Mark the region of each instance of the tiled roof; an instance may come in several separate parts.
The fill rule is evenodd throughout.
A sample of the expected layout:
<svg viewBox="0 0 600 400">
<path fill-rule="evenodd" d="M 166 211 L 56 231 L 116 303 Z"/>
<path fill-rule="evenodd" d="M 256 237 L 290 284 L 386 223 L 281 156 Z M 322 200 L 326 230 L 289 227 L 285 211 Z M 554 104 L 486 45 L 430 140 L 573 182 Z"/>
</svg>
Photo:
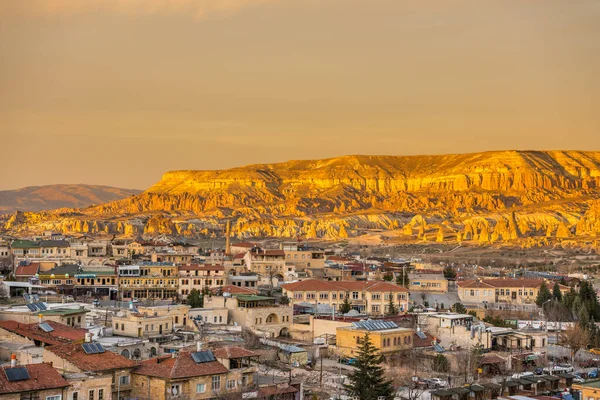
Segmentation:
<svg viewBox="0 0 600 400">
<path fill-rule="evenodd" d="M 464 281 L 458 283 L 458 286 L 462 288 L 510 288 L 521 288 L 525 287 L 530 288 L 539 288 L 544 280 L 540 279 L 505 279 L 494 279 L 472 280 Z M 561 289 L 568 289 L 568 286 L 560 285 Z M 547 283 L 547 286 L 553 286 L 553 283 Z"/>
<path fill-rule="evenodd" d="M 34 276 L 38 271 L 40 264 L 41 263 L 31 263 L 28 265 L 21 265 L 17 267 L 15 275 L 18 276 Z"/>
<path fill-rule="evenodd" d="M 104 353 L 86 354 L 81 344 L 64 344 L 46 348 L 45 350 L 53 353 L 59 357 L 70 362 L 82 371 L 98 372 L 124 368 L 131 368 L 135 366 L 135 362 L 110 351 L 105 351 Z"/>
<path fill-rule="evenodd" d="M 47 324 L 51 326 L 54 330 L 50 332 L 45 332 L 40 328 L 38 323 L 34 323 L 26 324 L 11 320 L 0 321 L 0 328 L 1 328 L 24 337 L 50 345 L 57 345 L 79 341 L 83 341 L 85 338 L 86 329 L 75 328 L 53 321 L 43 321 Z"/>
<path fill-rule="evenodd" d="M 70 384 L 48 363 L 39 363 L 37 364 L 20 365 L 20 367 L 25 367 L 29 374 L 30 378 L 16 381 L 8 381 L 5 371 L 0 372 L 0 394 L 16 393 L 23 392 L 35 391 L 66 387 Z M 3 370 L 11 367 L 7 367 L 2 367 Z"/>
<path fill-rule="evenodd" d="M 225 359 L 231 359 L 247 357 L 257 357 L 260 355 L 256 353 L 238 346 L 231 346 L 227 347 L 224 347 L 216 349 L 212 351 L 216 358 Z"/>
<path fill-rule="evenodd" d="M 191 352 L 182 350 L 177 353 L 175 357 L 170 356 L 165 356 L 154 358 L 141 362 L 136 370 L 131 372 L 135 374 L 170 379 L 190 378 L 200 376 L 225 374 L 229 371 L 226 367 L 217 361 L 197 363 L 191 358 Z"/>
<path fill-rule="evenodd" d="M 237 253 L 234 257 L 234 259 L 242 259 L 244 258 L 246 253 Z"/>
<path fill-rule="evenodd" d="M 425 338 L 423 339 L 415 332 L 413 335 L 413 346 L 414 348 L 418 348 L 431 347 L 434 339 L 434 337 L 426 332 L 421 331 Z"/>
<path fill-rule="evenodd" d="M 246 294 L 250 295 L 258 293 L 258 290 L 252 289 L 250 288 L 240 287 L 232 285 L 228 285 L 218 288 L 213 288 L 212 287 L 211 292 L 216 294 L 220 291 L 221 293 L 238 294 Z"/>
<path fill-rule="evenodd" d="M 305 280 L 282 285 L 282 288 L 292 291 L 356 291 L 379 292 L 409 292 L 406 288 L 392 283 L 381 281 L 339 281 L 335 282 L 312 279 Z"/>
<path fill-rule="evenodd" d="M 279 395 L 289 394 L 298 392 L 298 390 L 292 386 L 285 387 L 271 386 L 266 386 L 268 387 L 263 387 L 259 389 L 257 394 L 258 398 L 267 398 L 269 399 Z"/>
</svg>

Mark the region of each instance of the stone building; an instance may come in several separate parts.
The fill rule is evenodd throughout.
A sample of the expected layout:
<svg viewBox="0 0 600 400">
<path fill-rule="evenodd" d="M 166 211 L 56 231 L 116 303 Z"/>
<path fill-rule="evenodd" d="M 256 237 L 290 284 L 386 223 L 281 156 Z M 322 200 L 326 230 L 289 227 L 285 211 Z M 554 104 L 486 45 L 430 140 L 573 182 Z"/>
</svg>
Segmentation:
<svg viewBox="0 0 600 400">
<path fill-rule="evenodd" d="M 441 274 L 426 274 L 416 273 L 414 274 L 409 274 L 410 290 L 412 292 L 448 293 L 448 280 Z"/>
<path fill-rule="evenodd" d="M 124 299 L 131 299 L 135 298 L 140 299 L 173 299 L 177 298 L 179 281 L 178 268 L 174 263 L 151 263 L 145 262 L 138 265 L 124 266 L 119 266 L 118 270 L 119 278 L 119 295 Z"/>
<path fill-rule="evenodd" d="M 352 322 L 351 326 L 339 327 L 336 330 L 336 343 L 338 348 L 343 355 L 347 357 L 352 357 L 356 355 L 362 339 L 368 334 L 371 344 L 376 347 L 380 354 L 388 354 L 404 350 L 412 349 L 413 345 L 413 338 L 414 330 L 400 327 L 394 321 L 376 320 L 362 320 L 357 322 Z"/>
<path fill-rule="evenodd" d="M 59 400 L 63 400 L 65 389 L 69 386 L 69 382 L 62 377 L 52 366 L 50 363 L 44 363 L 24 365 L 17 365 L 13 363 L 15 365 L 3 366 L 0 375 L 0 397 L 4 400 L 23 400 L 28 399 Z M 18 376 L 19 380 L 14 378 Z"/>
<path fill-rule="evenodd" d="M 221 265 L 204 265 L 192 264 L 192 265 L 179 266 L 179 286 L 178 291 L 182 299 L 186 299 L 191 290 L 195 289 L 201 292 L 206 288 L 210 289 L 222 286 L 226 283 L 225 278 L 224 267 Z"/>
<path fill-rule="evenodd" d="M 478 279 L 458 282 L 458 294 L 461 301 L 468 304 L 473 303 L 500 303 L 523 304 L 534 304 L 541 286 L 545 282 L 550 292 L 555 284 L 552 282 L 548 282 L 541 279 L 514 279 L 499 278 L 495 279 Z M 563 285 L 559 285 L 561 291 L 564 296 L 571 288 Z"/>
<path fill-rule="evenodd" d="M 273 337 L 286 336 L 289 332 L 289 328 L 292 321 L 293 313 L 293 309 L 291 306 L 279 305 L 275 303 L 275 299 L 271 297 L 252 295 L 237 295 L 227 299 L 225 304 L 229 312 L 229 317 L 230 323 L 235 323 L 240 326 L 251 329 L 258 334 L 262 336 Z"/>
</svg>

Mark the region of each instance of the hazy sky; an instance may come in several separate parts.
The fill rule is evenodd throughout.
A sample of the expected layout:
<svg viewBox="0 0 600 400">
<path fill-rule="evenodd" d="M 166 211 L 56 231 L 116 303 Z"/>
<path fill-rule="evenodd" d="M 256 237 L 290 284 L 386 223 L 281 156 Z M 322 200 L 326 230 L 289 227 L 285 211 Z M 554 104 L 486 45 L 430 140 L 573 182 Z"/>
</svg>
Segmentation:
<svg viewBox="0 0 600 400">
<path fill-rule="evenodd" d="M 567 149 L 600 150 L 600 0 L 68 0 L 2 0 L 0 8 L 0 189 L 55 183 L 92 183 L 144 189 L 159 179 L 164 171 L 176 169 L 215 169 L 248 164 L 353 154 L 395 154 L 448 153 L 503 149 Z"/>
</svg>

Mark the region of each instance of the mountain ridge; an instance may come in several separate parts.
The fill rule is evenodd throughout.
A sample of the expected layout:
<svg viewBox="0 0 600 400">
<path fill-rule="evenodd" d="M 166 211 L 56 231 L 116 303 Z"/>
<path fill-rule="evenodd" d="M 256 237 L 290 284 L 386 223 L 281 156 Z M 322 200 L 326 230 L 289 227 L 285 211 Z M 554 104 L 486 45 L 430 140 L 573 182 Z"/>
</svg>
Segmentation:
<svg viewBox="0 0 600 400">
<path fill-rule="evenodd" d="M 13 232 L 35 231 L 41 229 L 55 229 L 65 232 L 102 232 L 126 235 L 171 234 L 185 236 L 221 236 L 225 219 L 233 220 L 233 233 L 239 237 L 302 237 L 336 238 L 359 234 L 371 229 L 400 231 L 407 239 L 445 241 L 475 241 L 479 243 L 516 240 L 536 242 L 600 234 L 600 222 L 597 217 L 600 197 L 600 152 L 568 151 L 515 151 L 422 156 L 369 156 L 355 155 L 316 160 L 294 160 L 280 163 L 252 165 L 221 170 L 185 170 L 165 172 L 159 181 L 141 194 L 91 207 L 16 215 L 4 223 L 4 229 Z"/>
</svg>

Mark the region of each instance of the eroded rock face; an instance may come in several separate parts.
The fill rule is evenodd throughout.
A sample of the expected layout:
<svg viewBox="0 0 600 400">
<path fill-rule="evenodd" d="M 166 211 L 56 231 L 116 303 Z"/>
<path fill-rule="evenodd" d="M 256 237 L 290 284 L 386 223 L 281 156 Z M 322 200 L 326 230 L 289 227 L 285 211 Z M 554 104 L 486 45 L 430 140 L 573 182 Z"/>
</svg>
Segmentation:
<svg viewBox="0 0 600 400">
<path fill-rule="evenodd" d="M 143 193 L 122 200 L 82 209 L 66 209 L 37 213 L 18 213 L 4 220 L 4 229 L 13 232 L 52 229 L 68 233 L 107 233 L 127 235 L 148 234 L 169 234 L 187 236 L 211 236 L 222 233 L 224 218 L 233 220 L 233 233 L 240 237 L 290 237 L 329 238 L 353 236 L 367 229 L 398 230 L 401 235 L 415 240 L 454 241 L 470 241 L 489 243 L 516 241 L 528 238 L 572 238 L 597 235 L 600 231 L 600 152 L 533 152 L 507 151 L 454 155 L 402 157 L 382 156 L 352 156 L 310 161 L 294 161 L 278 164 L 256 165 L 219 171 L 174 171 L 165 173 L 159 182 Z"/>
</svg>

